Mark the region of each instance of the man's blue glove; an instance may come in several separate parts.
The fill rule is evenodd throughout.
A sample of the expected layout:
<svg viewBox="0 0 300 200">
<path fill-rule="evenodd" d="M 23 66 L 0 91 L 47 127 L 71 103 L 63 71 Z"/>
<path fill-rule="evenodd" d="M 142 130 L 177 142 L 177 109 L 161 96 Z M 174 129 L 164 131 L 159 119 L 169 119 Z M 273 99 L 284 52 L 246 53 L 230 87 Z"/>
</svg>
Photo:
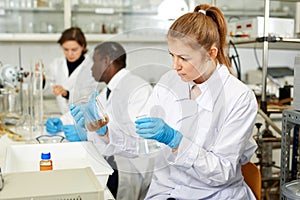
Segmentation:
<svg viewBox="0 0 300 200">
<path fill-rule="evenodd" d="M 87 139 L 87 134 L 86 130 L 76 126 L 77 125 L 64 125 L 62 129 L 63 129 L 66 139 L 71 142 L 82 141 L 86 141 Z"/>
<path fill-rule="evenodd" d="M 52 134 L 55 134 L 61 131 L 62 131 L 62 127 L 63 127 L 62 121 L 58 118 L 48 118 L 46 122 L 46 131 Z"/>
<path fill-rule="evenodd" d="M 86 126 L 85 125 L 85 122 L 84 115 L 80 108 L 81 106 L 82 105 L 77 105 L 71 104 L 70 107 L 70 112 L 72 116 L 76 123 L 77 124 L 82 127 Z"/>
<path fill-rule="evenodd" d="M 97 130 L 95 132 L 101 136 L 104 136 L 106 134 L 107 130 L 107 125 L 104 126 Z"/>
<path fill-rule="evenodd" d="M 71 114 L 73 117 L 77 125 L 77 128 L 80 129 L 85 129 L 85 121 L 83 113 L 78 106 L 72 105 L 70 106 Z M 101 128 L 95 131 L 95 132 L 101 136 L 104 136 L 106 134 L 107 130 L 107 125 L 106 125 Z"/>
<path fill-rule="evenodd" d="M 98 96 L 98 92 L 96 90 L 90 97 L 88 102 L 86 104 L 80 105 L 73 105 L 75 104 L 70 105 L 70 112 L 74 119 L 77 125 L 83 126 L 86 123 L 90 123 L 96 121 L 100 119 L 98 108 L 96 104 L 96 97 Z"/>
<path fill-rule="evenodd" d="M 173 149 L 177 148 L 179 145 L 181 141 L 183 136 L 180 132 L 175 130 L 169 126 L 160 118 L 142 118 L 135 121 L 137 130 L 136 129 L 136 133 L 140 135 L 142 138 L 149 139 L 154 139 L 158 141 L 167 145 Z"/>
</svg>

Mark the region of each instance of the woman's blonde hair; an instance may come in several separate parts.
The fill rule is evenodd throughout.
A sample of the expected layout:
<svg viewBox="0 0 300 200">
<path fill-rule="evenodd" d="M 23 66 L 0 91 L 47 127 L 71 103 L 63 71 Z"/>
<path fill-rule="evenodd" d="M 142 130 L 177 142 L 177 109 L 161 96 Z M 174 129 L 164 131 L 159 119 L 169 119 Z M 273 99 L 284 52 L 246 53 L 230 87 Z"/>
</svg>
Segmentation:
<svg viewBox="0 0 300 200">
<path fill-rule="evenodd" d="M 225 52 L 227 45 L 226 39 L 227 31 L 226 21 L 222 12 L 219 8 L 205 4 L 194 7 L 194 12 L 188 13 L 180 17 L 173 23 L 169 29 L 167 37 L 178 38 L 182 38 L 186 36 L 193 39 L 197 44 L 201 46 L 208 52 L 214 44 L 218 49 L 217 60 L 222 64 L 226 65 L 231 72 L 231 68 L 230 63 L 228 56 Z"/>
</svg>

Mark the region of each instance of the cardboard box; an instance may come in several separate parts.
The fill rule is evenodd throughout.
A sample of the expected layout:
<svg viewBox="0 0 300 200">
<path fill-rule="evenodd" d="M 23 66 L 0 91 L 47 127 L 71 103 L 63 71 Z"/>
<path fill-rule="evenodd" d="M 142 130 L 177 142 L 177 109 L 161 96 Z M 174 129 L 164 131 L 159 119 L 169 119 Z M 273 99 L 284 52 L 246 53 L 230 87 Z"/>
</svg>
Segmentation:
<svg viewBox="0 0 300 200">
<path fill-rule="evenodd" d="M 53 162 L 53 170 L 64 169 L 75 169 L 80 168 L 91 167 L 94 173 L 104 189 L 108 180 L 108 176 L 112 174 L 113 170 L 91 142 L 67 142 L 65 143 L 34 144 L 20 144 L 12 145 L 8 146 L 6 158 L 6 163 L 4 171 L 6 173 L 18 172 L 35 171 L 39 171 L 39 163 L 41 159 L 41 153 L 51 152 L 51 159 Z"/>
</svg>

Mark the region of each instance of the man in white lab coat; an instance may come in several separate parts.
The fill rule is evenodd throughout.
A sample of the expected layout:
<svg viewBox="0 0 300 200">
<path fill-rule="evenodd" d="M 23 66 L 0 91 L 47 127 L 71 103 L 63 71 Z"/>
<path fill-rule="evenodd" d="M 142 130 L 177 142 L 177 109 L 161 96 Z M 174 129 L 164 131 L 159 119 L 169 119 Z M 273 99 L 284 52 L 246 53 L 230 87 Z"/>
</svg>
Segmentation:
<svg viewBox="0 0 300 200">
<path fill-rule="evenodd" d="M 97 97 L 103 106 L 109 117 L 109 121 L 104 131 L 109 133 L 107 137 L 103 137 L 101 132 L 90 132 L 86 135 L 80 130 L 76 131 L 75 126 L 68 126 L 61 125 L 61 128 L 64 132 L 67 139 L 73 141 L 85 140 L 86 139 L 93 141 L 100 151 L 106 158 L 113 168 L 117 166 L 117 170 L 113 173 L 119 177 L 111 176 L 108 181 L 108 186 L 114 194 L 116 185 L 114 178 L 118 178 L 118 187 L 116 197 L 119 200 L 137 200 L 144 199 L 151 181 L 153 168 L 153 159 L 146 156 L 139 157 L 139 148 L 136 144 L 139 139 L 135 132 L 135 126 L 134 121 L 144 107 L 145 104 L 152 91 L 152 88 L 149 83 L 125 69 L 126 65 L 126 54 L 124 49 L 119 43 L 113 42 L 104 42 L 95 48 L 93 57 L 94 63 L 92 70 L 92 74 L 95 80 L 99 82 L 104 82 L 108 85 Z M 68 112 L 62 119 L 62 124 L 73 124 Z M 125 143 L 131 143 L 126 150 L 118 148 L 118 142 Z M 51 129 L 52 125 L 48 125 L 48 129 Z M 75 106 L 77 109 L 81 106 Z"/>
<path fill-rule="evenodd" d="M 111 137 L 118 136 L 118 141 L 123 140 L 124 143 L 138 140 L 136 133 L 132 132 L 134 126 L 133 122 L 143 108 L 152 91 L 152 87 L 144 80 L 125 69 L 126 65 L 126 52 L 120 44 L 113 42 L 104 42 L 95 48 L 93 59 L 94 60 L 94 64 L 92 68 L 92 74 L 96 81 L 104 82 L 108 85 L 100 94 L 98 98 L 104 107 L 109 116 L 109 121 L 107 128 Z M 114 157 L 117 165 L 119 178 L 119 183 L 117 195 L 118 200 L 122 199 L 126 200 L 131 199 L 144 199 L 146 193 L 152 177 L 152 165 L 148 158 L 130 158 L 117 148 L 112 144 L 106 145 L 106 143 L 101 136 L 96 133 L 88 135 L 89 140 L 93 140 L 103 154 L 108 156 L 115 155 Z M 129 151 L 136 152 L 138 147 L 136 145 L 132 145 L 133 149 Z M 115 141 L 113 138 L 111 141 Z"/>
</svg>

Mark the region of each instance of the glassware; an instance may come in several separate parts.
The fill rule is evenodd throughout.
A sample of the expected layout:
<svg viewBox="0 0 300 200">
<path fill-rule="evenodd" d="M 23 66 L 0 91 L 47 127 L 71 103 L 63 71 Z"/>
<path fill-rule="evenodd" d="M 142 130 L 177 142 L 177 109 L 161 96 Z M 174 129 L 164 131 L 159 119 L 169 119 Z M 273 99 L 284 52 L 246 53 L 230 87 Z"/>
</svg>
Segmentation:
<svg viewBox="0 0 300 200">
<path fill-rule="evenodd" d="M 62 136 L 58 135 L 41 135 L 35 138 L 36 139 L 38 143 L 42 144 L 47 143 L 60 143 L 64 141 L 62 140 L 66 139 Z"/>
<path fill-rule="evenodd" d="M 55 77 L 51 75 L 49 78 L 49 84 L 51 88 L 52 92 L 54 89 L 55 84 L 56 86 L 56 81 Z"/>
<path fill-rule="evenodd" d="M 3 189 L 4 185 L 4 181 L 1 170 L 1 166 L 0 169 L 0 191 Z"/>
<path fill-rule="evenodd" d="M 137 140 L 137 152 L 138 152 L 140 156 L 145 155 L 147 155 L 155 152 L 161 149 L 160 143 L 155 140 L 151 139 L 145 139 L 141 137 L 138 137 Z M 138 119 L 142 118 L 149 117 L 149 115 L 145 114 L 135 117 Z"/>
<path fill-rule="evenodd" d="M 108 124 L 109 120 L 109 118 L 102 105 L 98 97 L 95 98 L 96 103 L 96 107 L 95 107 L 91 110 L 90 110 L 83 112 L 84 114 L 85 121 L 85 125 L 88 131 L 95 131 Z M 89 109 L 91 109 L 90 107 Z"/>
<path fill-rule="evenodd" d="M 41 153 L 40 167 L 40 171 L 45 171 L 54 169 L 53 168 L 53 166 L 51 158 L 51 153 L 49 152 L 47 153 Z"/>
<path fill-rule="evenodd" d="M 28 141 L 32 141 L 36 135 L 42 135 L 44 130 L 43 117 L 43 64 L 41 60 L 38 59 L 34 61 L 33 60 L 28 77 L 22 82 L 22 87 L 21 92 L 22 98 L 21 103 L 22 109 L 22 115 L 24 120 L 17 123 L 14 131 L 22 136 L 24 140 Z"/>
</svg>

